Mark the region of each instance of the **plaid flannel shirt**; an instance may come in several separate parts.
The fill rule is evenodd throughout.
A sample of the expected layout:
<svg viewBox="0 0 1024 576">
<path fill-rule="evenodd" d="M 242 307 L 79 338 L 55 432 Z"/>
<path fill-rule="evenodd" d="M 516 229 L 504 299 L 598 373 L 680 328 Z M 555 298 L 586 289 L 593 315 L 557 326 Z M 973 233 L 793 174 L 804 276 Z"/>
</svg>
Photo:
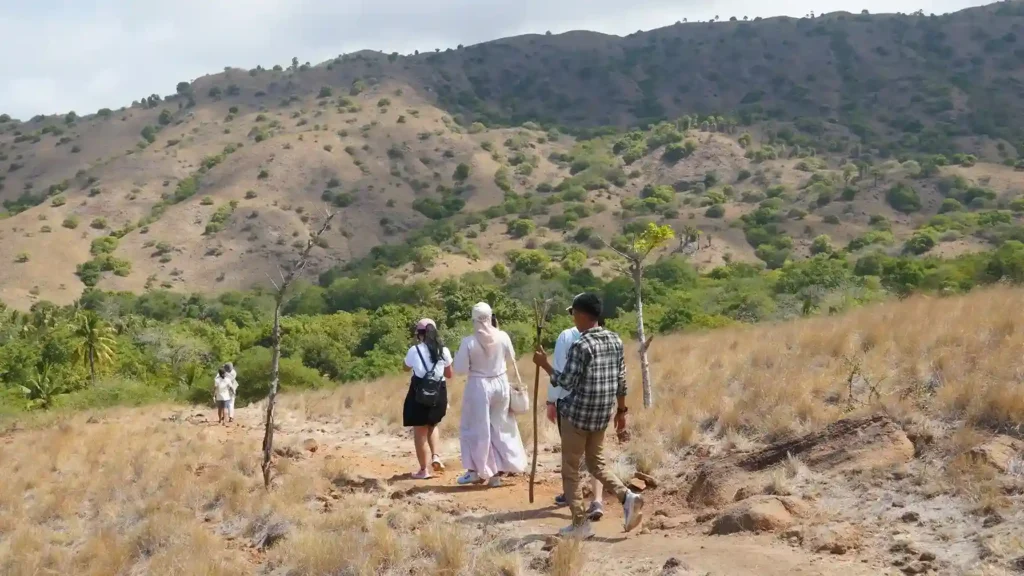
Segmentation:
<svg viewBox="0 0 1024 576">
<path fill-rule="evenodd" d="M 569 393 L 558 401 L 558 412 L 574 426 L 584 431 L 599 431 L 607 428 L 615 411 L 617 397 L 626 396 L 625 366 L 623 345 L 619 336 L 615 333 L 600 327 L 596 327 L 583 333 L 570 348 L 564 370 L 553 374 L 551 381 L 553 386 L 562 388 Z"/>
</svg>

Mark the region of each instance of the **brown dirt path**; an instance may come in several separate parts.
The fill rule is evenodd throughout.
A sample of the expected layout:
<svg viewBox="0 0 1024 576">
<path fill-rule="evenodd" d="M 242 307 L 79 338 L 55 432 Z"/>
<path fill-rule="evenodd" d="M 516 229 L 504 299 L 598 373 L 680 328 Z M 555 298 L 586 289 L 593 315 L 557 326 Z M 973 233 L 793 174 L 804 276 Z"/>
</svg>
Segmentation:
<svg viewBox="0 0 1024 576">
<path fill-rule="evenodd" d="M 501 488 L 459 487 L 454 480 L 462 472 L 458 457 L 457 439 L 445 439 L 448 472 L 425 481 L 413 481 L 409 476 L 416 464 L 410 439 L 376 433 L 369 427 L 347 427 L 341 424 L 307 421 L 301 416 L 281 411 L 275 445 L 299 447 L 309 437 L 317 441 L 318 449 L 293 462 L 296 469 L 313 469 L 327 458 L 343 458 L 352 476 L 386 481 L 390 497 L 426 506 L 435 506 L 451 514 L 454 521 L 483 525 L 509 546 L 530 555 L 539 554 L 546 541 L 569 521 L 568 509 L 553 506 L 553 499 L 561 490 L 556 455 L 542 448 L 534 504 L 528 502 L 528 474 L 507 479 Z M 618 574 L 662 574 L 666 560 L 677 558 L 690 571 L 678 570 L 676 575 L 705 574 L 740 576 L 824 575 L 843 574 L 849 576 L 895 574 L 878 556 L 836 556 L 814 553 L 788 544 L 774 535 L 747 534 L 724 536 L 707 536 L 707 524 L 698 524 L 693 513 L 655 490 L 646 492 L 645 526 L 629 534 L 622 532 L 622 510 L 613 498 L 605 498 L 606 516 L 595 525 L 596 536 L 586 544 L 590 564 L 585 573 Z M 261 415 L 256 409 L 239 410 L 235 428 L 210 427 L 212 433 L 224 435 L 223 442 L 243 440 L 258 448 L 262 440 Z M 658 519 L 670 518 L 674 528 L 660 529 Z"/>
</svg>

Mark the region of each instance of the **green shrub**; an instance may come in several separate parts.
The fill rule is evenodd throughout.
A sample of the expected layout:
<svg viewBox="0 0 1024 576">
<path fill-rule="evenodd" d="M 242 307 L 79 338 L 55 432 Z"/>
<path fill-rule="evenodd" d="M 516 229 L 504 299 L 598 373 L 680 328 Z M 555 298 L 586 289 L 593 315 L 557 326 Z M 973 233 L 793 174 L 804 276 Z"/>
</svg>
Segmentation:
<svg viewBox="0 0 1024 576">
<path fill-rule="evenodd" d="M 886 198 L 889 204 L 896 210 L 905 213 L 912 213 L 920 210 L 922 205 L 920 198 L 916 190 L 906 183 L 899 183 L 890 188 L 887 194 Z"/>
<path fill-rule="evenodd" d="M 104 236 L 95 239 L 91 242 L 90 249 L 90 254 L 96 256 L 104 254 L 111 254 L 118 248 L 119 241 L 116 237 L 110 236 Z"/>
<path fill-rule="evenodd" d="M 62 206 L 66 204 L 66 198 L 63 196 L 55 196 L 51 201 L 51 207 L 58 207 Z"/>
<path fill-rule="evenodd" d="M 460 182 L 465 181 L 469 177 L 471 170 L 470 166 L 464 163 L 460 163 L 456 168 L 453 175 L 453 179 Z"/>
<path fill-rule="evenodd" d="M 79 225 L 79 217 L 72 215 L 62 221 L 62 226 L 68 229 L 76 229 Z"/>
<path fill-rule="evenodd" d="M 936 240 L 934 234 L 927 231 L 918 231 L 905 243 L 904 248 L 905 253 L 917 255 L 923 254 L 931 250 L 936 244 Z"/>
<path fill-rule="evenodd" d="M 938 209 L 939 214 L 943 214 L 953 212 L 961 212 L 965 210 L 963 206 L 956 198 L 945 198 Z M 1024 202 L 1022 202 L 1020 211 L 1024 211 Z"/>
<path fill-rule="evenodd" d="M 271 349 L 257 346 L 242 352 L 234 364 L 239 374 L 246 374 L 245 385 L 238 388 L 239 406 L 244 406 L 252 402 L 257 402 L 265 398 L 269 391 L 271 370 Z M 326 386 L 328 382 L 317 370 L 304 366 L 301 360 L 296 358 L 280 358 L 279 374 L 282 391 L 286 391 L 317 389 Z"/>
<path fill-rule="evenodd" d="M 525 274 L 534 274 L 539 273 L 547 267 L 551 260 L 547 253 L 541 250 L 527 249 L 521 249 L 508 252 L 508 258 L 514 270 L 517 272 Z"/>
<path fill-rule="evenodd" d="M 511 177 L 509 169 L 505 166 L 499 167 L 494 176 L 494 182 L 500 189 L 507 193 L 513 190 Z"/>
<path fill-rule="evenodd" d="M 518 219 L 509 223 L 508 228 L 508 233 L 515 238 L 521 238 L 530 235 L 536 228 L 535 224 L 532 220 L 524 219 Z"/>
<path fill-rule="evenodd" d="M 226 225 L 238 204 L 238 201 L 232 201 L 218 208 L 212 216 L 205 229 L 204 234 L 211 235 L 221 231 Z"/>
<path fill-rule="evenodd" d="M 810 248 L 810 252 L 812 255 L 823 254 L 830 254 L 833 250 L 830 237 L 824 234 L 816 237 L 812 242 Z"/>
<path fill-rule="evenodd" d="M 714 204 L 709 206 L 705 212 L 705 216 L 711 218 L 720 218 L 724 217 L 726 212 L 725 207 L 721 204 Z"/>
</svg>

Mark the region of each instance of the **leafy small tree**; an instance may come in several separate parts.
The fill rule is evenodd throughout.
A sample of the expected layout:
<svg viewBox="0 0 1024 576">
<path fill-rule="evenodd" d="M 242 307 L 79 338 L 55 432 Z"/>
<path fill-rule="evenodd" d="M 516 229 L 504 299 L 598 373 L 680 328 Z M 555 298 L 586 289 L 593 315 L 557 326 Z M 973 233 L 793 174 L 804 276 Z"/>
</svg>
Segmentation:
<svg viewBox="0 0 1024 576">
<path fill-rule="evenodd" d="M 645 339 L 642 296 L 642 283 L 645 260 L 654 250 L 671 240 L 674 236 L 674 230 L 668 225 L 659 226 L 651 221 L 642 232 L 632 234 L 627 246 L 620 248 L 608 245 L 613 250 L 627 262 L 626 270 L 634 282 L 635 310 L 637 321 L 637 331 L 643 388 L 643 400 L 645 408 L 650 408 L 653 404 L 653 392 L 650 374 L 650 367 L 647 352 L 653 338 Z"/>
<path fill-rule="evenodd" d="M 453 175 L 454 180 L 461 182 L 467 180 L 470 174 L 471 170 L 469 165 L 465 163 L 460 163 L 456 168 Z"/>
</svg>

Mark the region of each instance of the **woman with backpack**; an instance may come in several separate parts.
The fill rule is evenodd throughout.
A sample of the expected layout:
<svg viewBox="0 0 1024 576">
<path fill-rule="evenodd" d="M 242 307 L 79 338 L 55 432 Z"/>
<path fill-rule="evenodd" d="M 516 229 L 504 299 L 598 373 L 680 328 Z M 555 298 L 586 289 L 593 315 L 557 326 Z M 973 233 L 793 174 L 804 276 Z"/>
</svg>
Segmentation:
<svg viewBox="0 0 1024 576">
<path fill-rule="evenodd" d="M 463 400 L 460 427 L 460 440 L 462 461 L 466 471 L 457 481 L 459 485 L 486 483 L 493 488 L 502 485 L 498 473 L 523 473 L 527 466 L 527 457 L 512 409 L 512 390 L 506 373 L 509 363 L 518 375 L 515 352 L 508 334 L 498 329 L 489 305 L 481 302 L 472 308 L 473 334 L 463 339 L 454 362 L 454 371 L 468 374 Z"/>
<path fill-rule="evenodd" d="M 437 427 L 446 414 L 448 404 L 446 378 L 452 378 L 452 355 L 444 345 L 433 320 L 425 318 L 419 321 L 415 328 L 416 344 L 410 348 L 405 359 L 405 370 L 412 372 L 411 383 L 403 406 L 403 425 L 413 428 L 414 443 L 420 470 L 412 475 L 413 480 L 428 479 L 432 477 L 428 467 L 428 461 L 434 472 L 443 472 L 444 465 L 438 453 L 438 447 L 440 443 Z"/>
</svg>

